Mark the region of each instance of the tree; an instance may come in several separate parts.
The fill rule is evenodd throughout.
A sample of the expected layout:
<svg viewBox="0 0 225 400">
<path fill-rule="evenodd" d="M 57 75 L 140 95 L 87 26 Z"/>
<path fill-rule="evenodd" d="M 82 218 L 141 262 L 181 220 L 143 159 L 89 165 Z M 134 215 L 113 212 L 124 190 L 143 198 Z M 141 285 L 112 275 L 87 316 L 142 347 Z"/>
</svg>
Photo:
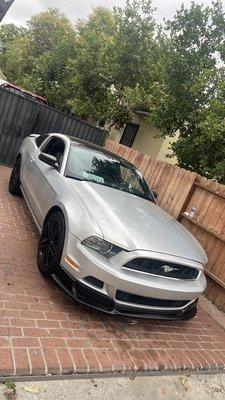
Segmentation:
<svg viewBox="0 0 225 400">
<path fill-rule="evenodd" d="M 70 65 L 71 61 L 75 57 L 76 49 L 74 38 L 68 36 L 67 38 L 64 38 L 60 44 L 56 46 L 54 52 L 46 52 L 38 57 L 33 65 L 31 74 L 27 74 L 24 78 L 24 86 L 30 88 L 35 92 L 41 93 L 48 99 L 48 103 L 56 108 L 66 112 L 70 112 L 69 102 L 74 96 L 74 89 L 71 83 L 71 76 L 73 76 Z"/>
<path fill-rule="evenodd" d="M 78 26 L 78 45 L 79 59 L 75 60 L 74 64 L 76 72 L 77 89 L 76 96 L 72 103 L 74 110 L 84 117 L 88 115 L 95 119 L 105 122 L 105 121 L 122 124 L 129 121 L 132 117 L 130 104 L 126 100 L 126 92 L 128 88 L 134 88 L 139 84 L 144 85 L 145 82 L 152 81 L 154 75 L 155 55 L 155 44 L 154 40 L 155 26 L 152 4 L 151 0 L 128 0 L 124 8 L 114 8 L 113 13 L 102 7 L 96 8 L 91 15 L 88 20 L 80 22 Z"/>
<path fill-rule="evenodd" d="M 150 0 L 127 0 L 126 6 L 122 8 L 116 8 L 112 11 L 100 6 L 94 9 L 88 19 L 79 21 L 74 28 L 65 16 L 61 14 L 58 10 L 50 9 L 33 17 L 28 22 L 28 29 L 24 35 L 15 39 L 7 48 L 6 62 L 5 69 L 10 79 L 16 83 L 47 97 L 51 104 L 64 110 L 70 110 L 77 115 L 84 118 L 90 118 L 103 124 L 107 121 L 122 124 L 131 119 L 131 108 L 126 99 L 126 91 L 130 88 L 134 89 L 138 85 L 151 81 L 154 75 L 155 53 L 154 35 L 155 27 L 152 4 Z"/>
<path fill-rule="evenodd" d="M 6 55 L 7 51 L 17 38 L 21 38 L 25 33 L 26 29 L 19 27 L 18 27 L 13 24 L 6 24 L 0 26 L 0 69 L 4 71 L 5 71 L 5 67 L 7 60 Z"/>
<path fill-rule="evenodd" d="M 78 57 L 73 61 L 75 93 L 74 98 L 70 103 L 71 107 L 77 115 L 83 118 L 89 117 L 100 123 L 104 123 L 104 121 L 111 118 L 114 113 L 122 115 L 123 110 L 126 115 L 127 111 L 123 106 L 118 103 L 114 88 L 113 69 L 113 63 L 112 61 L 116 26 L 114 17 L 111 11 L 102 7 L 96 7 L 87 20 L 81 20 L 77 25 L 77 45 Z"/>
<path fill-rule="evenodd" d="M 223 52 L 224 48 L 224 17 L 221 2 L 216 2 L 210 7 L 204 7 L 193 2 L 188 10 L 182 6 L 172 21 L 167 22 L 164 40 L 166 44 L 161 64 L 163 72 L 149 91 L 149 119 L 160 129 L 163 134 L 173 136 L 178 130 L 180 134 L 178 141 L 173 144 L 172 148 L 180 166 L 211 178 L 215 178 L 222 182 L 225 182 L 224 144 L 225 140 L 224 119 L 224 105 L 225 101 Z"/>
<path fill-rule="evenodd" d="M 28 57 L 30 58 L 31 72 L 24 75 L 24 85 L 32 90 L 41 94 L 47 98 L 50 105 L 52 105 L 64 111 L 68 110 L 68 102 L 70 95 L 71 88 L 68 83 L 69 77 L 69 69 L 70 59 L 75 58 L 76 48 L 76 38 L 75 29 L 67 18 L 56 9 L 50 9 L 33 17 L 28 23 L 28 33 L 27 37 L 30 43 Z"/>
<path fill-rule="evenodd" d="M 5 54 L 5 59 L 3 67 L 3 70 L 6 76 L 8 81 L 12 82 L 19 85 L 24 85 L 24 81 L 26 76 L 32 72 L 33 58 L 29 51 L 30 47 L 30 41 L 26 34 L 15 39 L 12 43 L 8 48 Z"/>
<path fill-rule="evenodd" d="M 182 65 L 186 64 L 188 68 L 183 68 L 185 76 L 179 86 L 180 91 L 177 95 L 175 105 L 173 101 L 171 104 L 177 108 L 175 119 L 175 125 L 180 132 L 180 139 L 173 145 L 173 149 L 177 156 L 180 165 L 185 168 L 193 170 L 208 177 L 215 178 L 222 182 L 225 182 L 224 144 L 225 140 L 224 121 L 224 93 L 224 68 L 221 63 L 220 54 L 220 46 L 224 38 L 224 30 L 219 29 L 218 22 L 223 20 L 223 27 L 225 21 L 220 2 L 214 4 L 211 8 L 205 8 L 192 4 L 190 10 L 181 10 L 172 24 L 167 25 L 171 30 L 172 44 L 176 49 L 178 56 L 182 58 Z M 179 83 L 178 73 L 175 72 L 177 82 Z M 176 34 L 179 30 L 182 34 Z M 172 53 L 174 53 L 173 46 Z"/>
<path fill-rule="evenodd" d="M 46 11 L 42 12 L 39 14 L 33 16 L 28 22 L 28 34 L 30 38 L 31 42 L 31 49 L 33 57 L 36 58 L 48 52 L 53 52 L 57 46 L 61 44 L 63 40 L 69 36 L 74 35 L 74 28 L 68 18 L 63 14 L 59 12 L 59 10 L 50 8 Z"/>
<path fill-rule="evenodd" d="M 0 57 L 1 67 L 10 80 L 46 97 L 51 105 L 84 118 L 89 118 L 102 124 L 106 122 L 122 124 L 132 119 L 132 113 L 138 110 L 147 111 L 149 120 L 161 131 L 163 136 L 173 136 L 179 131 L 179 140 L 171 146 L 181 166 L 225 183 L 224 141 L 225 71 L 225 20 L 221 1 L 216 1 L 209 8 L 192 2 L 189 8 L 181 7 L 171 21 L 167 21 L 164 26 L 157 25 L 154 19 L 154 11 L 151 0 L 127 0 L 125 6 L 115 8 L 111 11 L 103 7 L 96 7 L 88 18 L 80 21 L 74 27 L 67 18 L 57 10 L 50 9 L 31 18 L 25 30 L 20 30 L 12 25 L 0 27 Z"/>
<path fill-rule="evenodd" d="M 28 21 L 28 29 L 19 34 L 8 36 L 11 40 L 8 39 L 5 52 L 5 57 L 4 70 L 9 80 L 21 86 L 38 93 L 46 97 L 50 104 L 64 111 L 69 111 L 68 103 L 69 99 L 73 96 L 72 89 L 68 82 L 70 78 L 68 73 L 72 72 L 70 68 L 70 60 L 75 58 L 76 52 L 76 34 L 75 29 L 68 19 L 56 9 L 50 9 L 33 17 Z M 14 29 L 12 24 L 11 33 Z"/>
<path fill-rule="evenodd" d="M 112 56 L 113 71 L 115 83 L 118 91 L 123 91 L 125 87 L 133 88 L 138 84 L 141 86 L 146 84 L 146 82 L 151 82 L 155 63 L 155 52 L 156 48 L 155 41 L 156 24 L 154 18 L 154 10 L 151 0 L 127 0 L 126 4 L 124 8 L 114 8 L 114 16 L 116 23 L 116 28 L 114 46 Z"/>
</svg>

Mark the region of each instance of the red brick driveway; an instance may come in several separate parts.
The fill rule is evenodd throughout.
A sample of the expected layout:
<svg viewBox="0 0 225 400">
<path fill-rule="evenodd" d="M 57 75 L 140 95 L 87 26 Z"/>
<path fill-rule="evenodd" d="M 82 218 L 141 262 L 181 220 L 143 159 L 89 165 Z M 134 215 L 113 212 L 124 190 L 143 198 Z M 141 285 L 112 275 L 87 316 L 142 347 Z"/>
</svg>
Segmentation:
<svg viewBox="0 0 225 400">
<path fill-rule="evenodd" d="M 128 318 L 107 316 L 79 304 L 71 299 L 49 279 L 44 279 L 37 270 L 36 259 L 38 235 L 23 199 L 15 198 L 8 194 L 7 188 L 10 169 L 6 167 L 0 167 L 0 376 L 20 375 L 66 374 L 70 373 L 145 370 L 163 370 L 198 369 L 211 370 L 225 368 L 225 334 L 217 323 L 213 320 L 200 308 L 195 320 L 187 322 L 170 322 L 151 320 L 133 320 Z"/>
</svg>

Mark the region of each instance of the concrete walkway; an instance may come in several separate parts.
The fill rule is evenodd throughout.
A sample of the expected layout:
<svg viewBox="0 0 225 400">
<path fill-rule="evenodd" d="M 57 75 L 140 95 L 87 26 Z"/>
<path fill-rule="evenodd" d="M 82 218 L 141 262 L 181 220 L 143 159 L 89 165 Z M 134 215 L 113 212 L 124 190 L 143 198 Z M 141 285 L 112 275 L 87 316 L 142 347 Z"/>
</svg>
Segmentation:
<svg viewBox="0 0 225 400">
<path fill-rule="evenodd" d="M 94 400 L 150 400 L 179 400 L 183 399 L 194 400 L 224 400 L 225 396 L 225 374 L 218 374 L 216 375 L 193 375 L 189 376 L 185 375 L 161 376 L 152 377 L 148 376 L 142 377 L 127 377 L 99 379 L 78 379 L 53 381 L 25 382 L 15 384 L 15 394 L 14 399 L 21 400 Z M 0 385 L 0 400 L 5 400 L 5 385 Z"/>
</svg>

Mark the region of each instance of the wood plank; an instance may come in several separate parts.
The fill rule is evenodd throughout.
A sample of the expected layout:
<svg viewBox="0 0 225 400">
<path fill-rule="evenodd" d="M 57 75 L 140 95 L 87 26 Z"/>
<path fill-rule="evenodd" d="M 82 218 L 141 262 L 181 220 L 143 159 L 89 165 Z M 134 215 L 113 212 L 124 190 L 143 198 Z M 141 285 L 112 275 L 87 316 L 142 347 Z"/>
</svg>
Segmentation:
<svg viewBox="0 0 225 400">
<path fill-rule="evenodd" d="M 141 165 L 144 158 L 144 154 L 140 153 L 137 152 L 137 153 L 133 159 L 133 161 L 132 161 L 135 166 L 140 170 L 143 175 L 144 175 L 142 170 L 141 169 Z"/>
<path fill-rule="evenodd" d="M 149 158 L 145 153 L 142 160 L 140 163 L 139 168 L 146 180 L 146 171 L 149 165 Z M 156 163 L 156 160 L 153 159 L 153 162 Z M 151 183 L 150 184 L 151 186 Z"/>
<path fill-rule="evenodd" d="M 173 205 L 173 201 L 174 199 L 177 195 L 177 186 L 179 183 L 180 176 L 180 172 L 181 172 L 179 168 L 175 167 L 169 183 L 164 194 L 163 203 L 164 201 L 164 207 L 167 212 L 172 213 Z"/>
<path fill-rule="evenodd" d="M 198 205 L 198 210 L 197 219 L 202 225 L 207 227 L 211 231 L 212 231 L 216 234 L 223 236 L 222 232 L 218 231 L 218 224 L 220 224 L 220 214 L 219 212 L 217 219 L 214 213 L 214 209 L 215 203 L 213 200 L 215 199 L 215 195 L 209 192 L 205 191 L 200 188 L 196 187 L 196 191 L 198 192 L 198 198 L 202 199 L 202 194 L 206 193 L 203 199 L 203 203 L 200 208 L 200 210 Z M 202 230 L 202 232 L 205 232 L 204 236 L 201 238 L 201 242 L 207 253 L 209 257 L 209 261 L 208 268 L 212 270 L 214 269 L 214 265 L 224 245 L 225 244 L 214 236 Z M 210 187 L 217 188 L 218 184 L 215 182 L 208 182 L 205 178 L 201 178 L 208 186 L 210 183 Z"/>
<path fill-rule="evenodd" d="M 207 226 L 207 228 L 213 231 L 218 234 L 220 234 L 220 233 L 217 228 L 220 224 L 221 217 L 223 213 L 224 211 L 225 213 L 225 203 L 223 199 L 218 197 L 214 195 L 214 197 L 204 217 L 204 220 L 203 225 Z M 220 229 L 221 231 L 221 226 Z"/>
<path fill-rule="evenodd" d="M 160 204 L 165 210 L 165 203 L 164 199 L 165 193 L 172 177 L 173 173 L 173 166 L 169 164 L 165 165 L 163 170 L 163 174 L 161 178 L 160 191 L 161 200 Z"/>
<path fill-rule="evenodd" d="M 160 191 L 159 184 L 161 180 L 162 179 L 160 179 L 163 173 L 164 166 L 163 163 L 156 160 L 156 161 L 153 173 L 151 171 L 151 164 L 146 171 L 147 177 L 149 182 L 151 179 L 152 185 L 152 186 L 157 192 L 160 196 Z"/>
<path fill-rule="evenodd" d="M 157 167 L 158 163 L 156 159 L 151 158 L 151 160 L 148 159 L 148 162 L 146 157 L 145 160 L 143 158 L 143 162 L 145 163 L 143 167 L 142 166 L 143 174 L 144 176 L 149 185 L 152 189 L 155 189 L 154 185 L 155 177 L 155 171 Z"/>
<path fill-rule="evenodd" d="M 214 302 L 219 309 L 223 311 L 225 311 L 225 291 L 222 287 L 220 292 L 216 298 Z"/>
<path fill-rule="evenodd" d="M 224 248 L 224 243 L 221 241 L 217 239 L 215 239 L 215 242 L 213 247 L 210 252 L 209 252 L 208 248 L 205 249 L 208 256 L 208 259 L 209 261 L 206 267 L 207 270 L 212 272 L 214 275 L 218 276 L 216 272 L 215 271 L 217 268 L 217 260 Z"/>
<path fill-rule="evenodd" d="M 212 235 L 217 238 L 224 242 L 225 242 L 225 237 L 220 235 L 216 233 L 210 229 L 209 229 L 205 226 L 203 225 L 195 219 L 192 219 L 187 216 L 183 214 L 182 215 L 181 217 L 186 219 L 192 223 L 192 224 L 196 225 Z"/>
<path fill-rule="evenodd" d="M 210 271 L 206 270 L 205 269 L 205 274 L 208 276 L 219 285 L 225 289 L 225 283 L 222 281 Z"/>
<path fill-rule="evenodd" d="M 218 256 L 213 266 L 212 271 L 218 278 L 224 282 L 225 282 L 225 246 L 223 245 L 222 249 L 218 255 Z"/>
<path fill-rule="evenodd" d="M 208 299 L 209 297 L 208 298 L 209 294 L 209 293 L 213 285 L 216 284 L 215 281 L 213 281 L 208 275 L 207 277 L 207 286 L 205 291 L 204 294 Z"/>
<path fill-rule="evenodd" d="M 158 194 L 158 203 L 160 204 L 162 196 L 161 195 L 161 187 L 160 185 L 162 181 L 161 180 L 164 170 L 164 163 L 160 161 L 157 161 L 157 163 L 153 178 L 151 175 L 151 165 L 146 171 L 146 178 L 148 183 L 150 180 L 149 175 L 150 173 L 151 178 L 153 181 L 152 187 L 155 189 Z"/>
<path fill-rule="evenodd" d="M 212 302 L 215 303 L 216 299 L 218 299 L 221 293 L 221 291 L 224 291 L 223 287 L 218 284 L 214 281 L 214 285 L 211 288 L 208 294 L 209 297 Z"/>
<path fill-rule="evenodd" d="M 179 192 L 178 190 L 175 200 L 174 198 L 173 216 L 176 218 L 178 218 L 185 202 L 188 192 L 189 194 L 190 188 L 191 188 L 196 177 L 196 174 L 192 173 L 188 172 L 190 171 L 185 171 L 184 175 L 182 179 L 179 188 Z"/>
<path fill-rule="evenodd" d="M 211 188 L 200 182 L 195 182 L 195 186 L 199 187 L 218 196 L 223 198 L 224 200 L 225 198 L 225 194 L 217 190 Z"/>
<path fill-rule="evenodd" d="M 196 189 L 197 199 L 196 199 L 198 206 L 198 220 L 204 225 L 207 218 L 208 210 L 210 210 L 212 206 L 212 202 L 214 198 L 214 194 L 205 190 L 201 189 L 200 187 L 196 187 Z M 209 181 L 205 178 L 197 176 L 196 181 L 198 181 L 209 187 Z M 217 190 L 219 186 L 220 185 L 216 182 L 210 182 L 210 188 Z"/>
</svg>

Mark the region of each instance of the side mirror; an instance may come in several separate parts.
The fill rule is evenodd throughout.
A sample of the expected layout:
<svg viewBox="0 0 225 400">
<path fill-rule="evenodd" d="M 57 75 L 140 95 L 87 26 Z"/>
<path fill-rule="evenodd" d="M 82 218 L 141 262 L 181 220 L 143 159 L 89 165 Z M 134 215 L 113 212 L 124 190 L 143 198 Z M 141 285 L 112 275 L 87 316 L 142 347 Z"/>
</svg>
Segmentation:
<svg viewBox="0 0 225 400">
<path fill-rule="evenodd" d="M 39 156 L 39 159 L 50 166 L 57 170 L 59 169 L 59 164 L 56 157 L 53 156 L 45 153 L 41 153 Z"/>
</svg>

